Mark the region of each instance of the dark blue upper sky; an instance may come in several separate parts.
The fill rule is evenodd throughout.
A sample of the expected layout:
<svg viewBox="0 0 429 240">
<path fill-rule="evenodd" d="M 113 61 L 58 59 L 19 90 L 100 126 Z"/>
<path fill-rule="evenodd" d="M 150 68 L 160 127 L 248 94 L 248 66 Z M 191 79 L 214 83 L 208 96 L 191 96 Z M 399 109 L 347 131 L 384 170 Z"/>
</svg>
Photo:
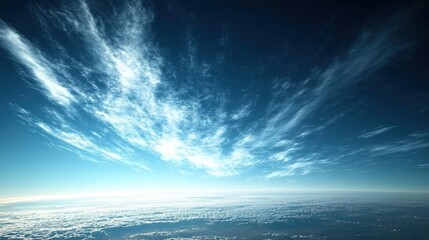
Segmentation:
<svg viewBox="0 0 429 240">
<path fill-rule="evenodd" d="M 85 1 L 3 1 L 0 5 L 0 107 L 0 148 L 0 196 L 64 193 L 121 189 L 184 188 L 253 188 L 422 191 L 429 191 L 429 86 L 427 68 L 429 52 L 428 6 L 420 2 L 384 1 L 289 1 Z"/>
</svg>

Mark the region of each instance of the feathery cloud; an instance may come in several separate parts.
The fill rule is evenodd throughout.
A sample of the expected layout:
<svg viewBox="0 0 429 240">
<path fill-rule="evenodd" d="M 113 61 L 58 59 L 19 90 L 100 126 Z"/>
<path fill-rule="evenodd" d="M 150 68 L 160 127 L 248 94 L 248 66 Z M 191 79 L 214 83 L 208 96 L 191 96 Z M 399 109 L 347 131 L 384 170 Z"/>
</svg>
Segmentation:
<svg viewBox="0 0 429 240">
<path fill-rule="evenodd" d="M 264 164 L 274 167 L 281 163 L 280 170 L 275 169 L 267 178 L 290 176 L 298 174 L 307 174 L 327 162 L 312 159 L 304 161 L 299 156 L 317 154 L 305 150 L 303 140 L 305 136 L 321 131 L 326 124 L 297 133 L 297 128 L 303 126 L 309 117 L 329 99 L 395 59 L 400 54 L 412 46 L 395 37 L 403 25 L 395 17 L 375 29 L 364 29 L 346 52 L 338 55 L 327 68 L 312 72 L 307 78 L 316 83 L 311 86 L 306 80 L 296 86 L 286 98 L 281 92 L 291 86 L 283 83 L 279 92 L 274 94 L 264 114 L 248 117 L 256 111 L 254 102 L 246 102 L 234 108 L 239 110 L 233 113 L 227 107 L 227 95 L 201 83 L 212 77 L 210 64 L 199 57 L 195 41 L 190 35 L 187 44 L 187 52 L 182 59 L 188 79 L 195 82 L 195 86 L 176 87 L 168 73 L 177 71 L 163 56 L 151 33 L 151 24 L 154 19 L 154 13 L 139 1 L 125 1 L 122 8 L 111 10 L 111 20 L 95 14 L 91 5 L 82 0 L 66 4 L 63 8 L 55 11 L 43 11 L 39 13 L 43 27 L 46 31 L 57 29 L 82 49 L 83 58 L 72 54 L 72 50 L 58 43 L 66 56 L 59 60 L 45 53 L 6 23 L 0 22 L 0 39 L 3 47 L 10 51 L 15 60 L 32 74 L 32 79 L 50 102 L 45 107 L 46 117 L 37 117 L 23 108 L 15 108 L 18 115 L 31 127 L 50 137 L 57 143 L 78 153 L 86 153 L 99 161 L 104 160 L 125 164 L 142 169 L 150 169 L 150 163 L 140 157 L 139 151 L 152 154 L 169 163 L 203 170 L 212 176 L 227 176 L 239 174 L 249 166 Z M 386 128 L 367 134 L 363 138 L 374 136 L 390 129 Z"/>
</svg>

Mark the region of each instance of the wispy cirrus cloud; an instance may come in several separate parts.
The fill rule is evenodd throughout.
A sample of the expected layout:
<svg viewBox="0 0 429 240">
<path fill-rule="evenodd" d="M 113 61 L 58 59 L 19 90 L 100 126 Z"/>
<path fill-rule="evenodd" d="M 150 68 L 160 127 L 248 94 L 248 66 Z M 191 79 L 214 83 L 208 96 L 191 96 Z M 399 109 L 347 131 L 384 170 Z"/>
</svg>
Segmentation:
<svg viewBox="0 0 429 240">
<path fill-rule="evenodd" d="M 398 33 L 404 28 L 402 21 L 407 18 L 409 13 L 406 14 L 400 13 L 379 26 L 374 26 L 371 28 L 363 29 L 361 33 L 344 54 L 340 55 L 325 69 L 320 69 L 308 77 L 308 79 L 302 82 L 285 102 L 275 98 L 273 102 L 277 102 L 269 106 L 268 112 L 269 119 L 264 130 L 266 135 L 272 138 L 280 138 L 296 127 L 302 124 L 309 115 L 319 109 L 322 104 L 327 100 L 333 97 L 340 95 L 343 90 L 359 81 L 363 80 L 370 73 L 385 66 L 396 59 L 394 57 L 410 49 L 413 45 L 408 42 L 397 38 Z M 278 87 L 284 88 L 280 92 L 290 92 L 290 84 L 283 84 Z M 309 82 L 315 82 L 312 86 Z"/>
<path fill-rule="evenodd" d="M 18 62 L 26 66 L 33 76 L 33 79 L 38 83 L 38 87 L 44 92 L 44 94 L 54 102 L 64 106 L 68 106 L 77 101 L 72 92 L 74 88 L 66 83 L 60 83 L 57 78 L 58 78 L 53 69 L 51 64 L 40 51 L 32 46 L 30 42 L 29 42 L 15 30 L 4 23 L 5 22 L 0 21 L 0 38 L 6 49 L 8 49 Z"/>
<path fill-rule="evenodd" d="M 397 161 L 408 161 L 413 162 L 416 158 L 416 166 L 421 166 L 422 157 L 418 155 L 429 151 L 429 142 L 427 138 L 427 132 L 423 131 L 420 131 L 400 137 L 394 140 L 382 140 L 378 143 L 365 144 L 345 147 L 342 151 L 337 151 L 339 152 L 338 156 L 332 156 L 333 161 L 348 161 L 352 160 L 354 164 L 362 166 L 372 165 L 381 163 Z"/>
<path fill-rule="evenodd" d="M 413 44 L 397 37 L 399 32 L 403 30 L 403 21 L 408 18 L 411 13 L 408 12 L 395 15 L 385 22 L 377 26 L 370 28 L 363 29 L 356 39 L 345 53 L 341 54 L 325 69 L 319 69 L 312 74 L 298 86 L 292 89 L 292 84 L 285 82 L 277 85 L 273 99 L 267 110 L 267 120 L 261 134 L 263 140 L 261 145 L 267 145 L 271 142 L 278 142 L 283 140 L 287 137 L 294 139 L 297 134 L 296 128 L 304 126 L 309 116 L 319 110 L 327 100 L 340 95 L 345 90 L 360 81 L 373 72 L 396 60 L 395 58 L 413 47 Z M 267 175 L 268 178 L 286 176 L 296 173 L 295 169 L 307 169 L 300 174 L 307 174 L 310 169 L 305 167 L 312 165 L 306 162 L 301 162 L 297 161 L 296 165 L 288 163 L 285 170 L 275 171 Z M 321 130 L 333 121 L 329 120 L 326 125 L 322 124 L 312 129 L 298 132 L 298 136 L 305 136 Z M 389 130 L 394 127 L 389 127 L 364 135 L 367 137 L 374 136 Z M 280 100 L 285 98 L 284 93 L 290 93 L 284 101 Z M 282 150 L 274 154 L 282 155 Z"/>
<path fill-rule="evenodd" d="M 313 164 L 313 162 L 296 162 L 289 165 L 287 165 L 280 170 L 272 172 L 267 175 L 266 176 L 267 179 L 283 177 L 287 176 L 300 175 L 305 175 L 311 172 L 312 168 L 311 167 Z"/>
<path fill-rule="evenodd" d="M 154 41 L 150 28 L 155 15 L 139 1 L 128 1 L 120 8 L 111 11 L 109 19 L 96 14 L 92 5 L 83 0 L 69 3 L 58 10 L 40 11 L 39 16 L 43 29 L 48 32 L 56 30 L 73 41 L 74 47 L 61 46 L 61 51 L 66 57 L 57 58 L 44 53 L 16 30 L 4 23 L 0 23 L 0 37 L 2 45 L 11 52 L 15 60 L 30 72 L 33 80 L 51 103 L 45 106 L 46 117 L 37 117 L 21 107 L 14 108 L 18 115 L 30 126 L 71 150 L 80 153 L 86 153 L 97 159 L 116 162 L 142 169 L 149 169 L 151 164 L 139 155 L 140 151 L 152 154 L 169 163 L 203 170 L 212 176 L 227 176 L 239 174 L 249 166 L 265 164 L 274 168 L 265 178 L 281 177 L 308 173 L 329 162 L 301 156 L 319 154 L 306 150 L 304 138 L 322 130 L 336 119 L 307 130 L 297 131 L 326 101 L 362 79 L 367 75 L 393 61 L 397 55 L 412 47 L 395 36 L 402 28 L 402 24 L 393 18 L 381 26 L 363 30 L 346 52 L 342 53 L 324 69 L 317 67 L 308 77 L 307 81 L 297 81 L 293 88 L 283 81 L 275 90 L 265 111 L 249 123 L 250 115 L 256 111 L 254 102 L 246 102 L 236 105 L 233 112 L 227 106 L 229 100 L 225 94 L 211 84 L 201 84 L 212 77 L 210 63 L 199 58 L 196 43 L 189 30 L 186 51 L 181 60 L 187 81 L 195 85 L 175 86 L 171 78 L 177 67 L 170 64 Z M 73 53 L 74 48 L 78 47 L 83 57 Z M 56 42 L 53 35 L 49 35 L 52 42 Z M 371 135 L 381 134 L 385 129 Z"/>
<path fill-rule="evenodd" d="M 429 149 L 429 143 L 427 140 L 421 139 L 416 139 L 412 140 L 398 141 L 397 142 L 386 144 L 377 145 L 373 147 L 369 150 L 377 156 L 383 155 L 411 153 L 416 152 L 420 152 Z"/>
<path fill-rule="evenodd" d="M 94 132 L 87 132 L 77 130 L 68 125 L 67 121 L 60 115 L 54 111 L 49 112 L 49 116 L 56 119 L 53 122 L 47 123 L 36 117 L 26 110 L 16 105 L 12 105 L 13 109 L 24 122 L 27 125 L 31 128 L 39 131 L 46 136 L 58 140 L 53 143 L 53 145 L 78 153 L 84 159 L 99 163 L 101 161 L 94 158 L 101 158 L 105 160 L 129 165 L 137 169 L 150 170 L 150 169 L 144 162 L 133 160 L 135 154 L 133 150 L 122 145 L 111 141 L 105 141 L 101 135 Z"/>
<path fill-rule="evenodd" d="M 388 131 L 395 127 L 396 126 L 384 127 L 382 126 L 374 130 L 365 132 L 358 136 L 358 138 L 369 138 L 373 137 L 377 135 L 379 135 Z"/>
<path fill-rule="evenodd" d="M 224 123 L 227 114 L 224 109 L 215 106 L 210 110 L 219 109 L 209 114 L 203 108 L 203 100 L 194 98 L 185 100 L 179 98 L 178 93 L 187 89 L 174 90 L 168 83 L 162 73 L 163 59 L 150 39 L 149 25 L 153 18 L 152 12 L 144 7 L 137 1 L 131 1 L 124 4 L 122 11 L 114 13 L 116 25 L 114 37 L 106 32 L 106 23 L 95 17 L 86 1 L 80 1 L 67 6 L 62 10 L 43 13 L 45 28 L 57 28 L 81 39 L 87 55 L 96 59 L 90 65 L 85 63 L 75 64 L 78 60 L 70 61 L 69 69 L 62 69 L 61 74 L 55 75 L 52 69 L 59 69 L 58 65 L 44 56 L 15 30 L 4 23 L 1 28 L 3 45 L 13 53 L 19 63 L 35 73 L 33 79 L 45 87 L 43 92 L 52 103 L 62 105 L 63 110 L 47 112 L 61 116 L 61 121 L 57 118 L 36 121 L 26 110 L 20 110 L 21 116 L 34 128 L 80 151 L 84 151 L 101 158 L 147 169 L 143 162 L 128 156 L 125 159 L 123 151 L 113 152 L 93 141 L 94 132 L 102 138 L 116 136 L 121 139 L 119 145 L 124 145 L 133 149 L 140 149 L 157 155 L 163 160 L 179 164 L 183 162 L 193 167 L 206 170 L 210 175 L 221 176 L 236 174 L 240 167 L 251 165 L 253 156 L 244 148 L 232 143 L 229 151 L 224 151 L 229 126 Z M 77 72 L 73 80 L 78 92 L 85 93 L 72 96 L 73 88 L 63 76 L 73 76 L 73 71 Z M 75 121 L 80 117 L 85 118 L 90 123 L 83 126 Z M 76 102 L 75 111 L 72 115 L 65 114 Z M 84 75 L 80 69 L 82 65 L 87 65 Z M 239 112 L 242 118 L 246 112 Z"/>
</svg>

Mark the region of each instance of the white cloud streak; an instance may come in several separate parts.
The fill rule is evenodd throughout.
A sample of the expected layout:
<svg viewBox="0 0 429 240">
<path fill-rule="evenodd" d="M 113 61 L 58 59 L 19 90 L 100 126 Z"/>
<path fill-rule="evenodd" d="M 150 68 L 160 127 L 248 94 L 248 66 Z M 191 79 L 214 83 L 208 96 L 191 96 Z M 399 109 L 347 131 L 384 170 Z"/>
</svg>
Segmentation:
<svg viewBox="0 0 429 240">
<path fill-rule="evenodd" d="M 69 86 L 65 83 L 60 83 L 57 79 L 57 77 L 46 58 L 15 30 L 0 21 L 0 39 L 5 48 L 9 50 L 16 59 L 19 62 L 29 69 L 35 80 L 48 98 L 57 103 L 66 107 L 70 105 L 74 102 L 76 102 L 76 98 L 72 94 L 71 86 Z"/>
<path fill-rule="evenodd" d="M 314 163 L 310 162 L 296 162 L 291 164 L 287 165 L 281 170 L 276 171 L 272 172 L 267 175 L 266 176 L 267 179 L 284 177 L 286 176 L 301 175 L 305 175 L 311 172 L 311 166 Z"/>
<path fill-rule="evenodd" d="M 375 137 L 373 136 L 379 135 L 386 132 L 391 129 L 395 127 L 393 126 L 389 126 L 391 127 L 380 127 L 377 129 L 372 131 L 368 131 L 358 136 L 358 138 L 366 138 L 364 139 L 368 138 Z"/>
<path fill-rule="evenodd" d="M 419 140 L 411 140 L 399 141 L 391 144 L 377 145 L 371 148 L 370 152 L 374 153 L 374 155 L 378 156 L 382 155 L 399 154 L 417 152 L 423 151 L 429 149 L 429 142 L 425 140 L 421 139 Z"/>
</svg>

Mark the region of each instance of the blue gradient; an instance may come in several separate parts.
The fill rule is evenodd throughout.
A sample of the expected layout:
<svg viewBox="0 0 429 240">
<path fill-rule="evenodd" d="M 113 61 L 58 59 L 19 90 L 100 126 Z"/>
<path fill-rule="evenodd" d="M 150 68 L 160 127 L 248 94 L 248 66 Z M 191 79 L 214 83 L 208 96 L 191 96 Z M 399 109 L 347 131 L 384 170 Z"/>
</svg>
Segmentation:
<svg viewBox="0 0 429 240">
<path fill-rule="evenodd" d="M 125 190 L 194 189 L 260 189 L 429 192 L 429 87 L 427 79 L 428 45 L 427 17 L 422 13 L 428 8 L 420 3 L 312 3 L 310 8 L 299 2 L 243 3 L 227 1 L 152 2 L 130 1 L 121 2 L 79 1 L 65 2 L 5 1 L 0 8 L 0 116 L 0 198 L 46 195 L 61 195 Z"/>
</svg>

